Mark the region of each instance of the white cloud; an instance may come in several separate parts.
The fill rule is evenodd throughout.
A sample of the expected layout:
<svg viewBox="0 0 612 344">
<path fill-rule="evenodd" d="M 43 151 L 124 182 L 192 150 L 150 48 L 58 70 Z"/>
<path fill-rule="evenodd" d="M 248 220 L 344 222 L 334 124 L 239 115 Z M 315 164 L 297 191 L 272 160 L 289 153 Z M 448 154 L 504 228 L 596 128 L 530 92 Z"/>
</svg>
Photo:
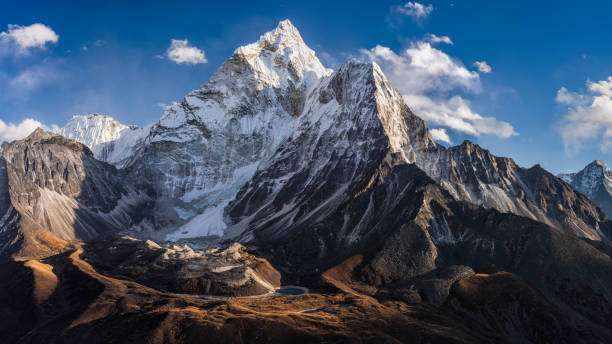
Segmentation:
<svg viewBox="0 0 612 344">
<path fill-rule="evenodd" d="M 426 40 L 431 43 L 434 44 L 439 43 L 443 43 L 452 45 L 453 43 L 449 36 L 439 36 L 430 33 L 426 36 Z"/>
<path fill-rule="evenodd" d="M 608 97 L 612 97 L 612 76 L 608 76 L 608 80 L 603 80 L 595 83 L 593 82 L 587 82 L 588 89 L 593 93 L 599 94 Z"/>
<path fill-rule="evenodd" d="M 399 55 L 390 49 L 379 45 L 369 50 L 360 50 L 366 57 L 379 64 L 393 85 L 399 89 L 406 102 L 417 115 L 425 120 L 429 124 L 476 136 L 483 134 L 495 135 L 501 138 L 507 138 L 517 134 L 510 124 L 491 117 L 482 116 L 471 109 L 469 102 L 461 95 L 465 93 L 474 94 L 482 90 L 479 74 L 464 67 L 462 63 L 453 59 L 441 50 L 432 47 L 429 42 L 420 41 L 412 44 Z M 438 128 L 436 135 L 443 142 L 446 138 Z"/>
<path fill-rule="evenodd" d="M 13 45 L 17 47 L 17 53 L 25 53 L 34 48 L 44 49 L 47 43 L 57 43 L 60 37 L 49 27 L 43 24 L 37 23 L 27 26 L 23 26 L 8 24 L 8 32 L 0 32 L 0 44 L 5 45 Z"/>
<path fill-rule="evenodd" d="M 566 87 L 561 87 L 557 92 L 555 99 L 556 102 L 562 104 L 576 106 L 583 104 L 587 101 L 587 97 L 583 95 L 573 92 L 568 91 Z"/>
<path fill-rule="evenodd" d="M 601 153 L 607 153 L 612 152 L 612 75 L 606 80 L 602 80 L 598 82 L 587 81 L 588 94 L 579 94 L 574 92 L 570 92 L 564 87 L 558 90 L 555 100 L 561 104 L 568 105 L 568 111 L 563 118 L 559 130 L 560 134 L 563 140 L 565 149 L 567 153 L 572 154 L 579 152 L 586 143 L 598 142 Z"/>
<path fill-rule="evenodd" d="M 434 9 L 431 4 L 427 5 L 426 6 L 420 3 L 416 2 L 408 2 L 402 6 L 395 7 L 395 10 L 399 13 L 412 17 L 417 20 L 427 18 Z"/>
<path fill-rule="evenodd" d="M 205 52 L 193 46 L 190 46 L 188 40 L 180 40 L 172 39 L 171 44 L 166 53 L 167 58 L 179 64 L 194 64 L 207 63 L 207 60 L 205 56 Z"/>
<path fill-rule="evenodd" d="M 479 72 L 484 73 L 491 73 L 492 70 L 491 66 L 486 63 L 486 61 L 476 61 L 474 64 L 478 69 Z"/>
<path fill-rule="evenodd" d="M 429 42 L 420 41 L 413 44 L 400 55 L 396 54 L 390 48 L 378 45 L 370 50 L 360 50 L 370 59 L 377 62 L 395 85 L 411 93 L 421 93 L 434 90 L 447 91 L 458 88 L 476 92 L 481 91 L 481 86 L 478 73 L 469 70 L 454 61 L 446 54 L 440 50 L 433 48 Z"/>
<path fill-rule="evenodd" d="M 485 117 L 471 110 L 469 102 L 462 97 L 457 95 L 447 99 L 443 98 L 432 98 L 424 95 L 412 94 L 404 94 L 403 96 L 406 102 L 416 114 L 430 124 L 446 127 L 453 130 L 471 135 L 478 136 L 482 134 L 488 134 L 497 136 L 501 138 L 508 138 L 517 134 L 509 123 L 498 120 L 492 117 Z"/>
<path fill-rule="evenodd" d="M 429 130 L 433 138 L 438 141 L 444 142 L 450 144 L 452 143 L 449 136 L 446 131 L 446 129 L 440 128 L 435 128 Z"/>
<path fill-rule="evenodd" d="M 11 141 L 25 138 L 36 129 L 40 127 L 47 128 L 42 123 L 31 118 L 26 118 L 21 122 L 17 124 L 11 123 L 6 123 L 0 119 L 0 142 L 5 141 Z"/>
</svg>

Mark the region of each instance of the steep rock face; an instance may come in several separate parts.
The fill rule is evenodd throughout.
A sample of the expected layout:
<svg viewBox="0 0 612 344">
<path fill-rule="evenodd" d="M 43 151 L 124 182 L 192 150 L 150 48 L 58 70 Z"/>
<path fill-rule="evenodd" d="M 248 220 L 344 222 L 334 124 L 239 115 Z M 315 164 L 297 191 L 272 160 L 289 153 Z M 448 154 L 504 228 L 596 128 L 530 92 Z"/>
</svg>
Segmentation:
<svg viewBox="0 0 612 344">
<path fill-rule="evenodd" d="M 227 236 L 244 234 L 242 241 L 261 228 L 271 235 L 268 239 L 284 235 L 292 228 L 307 224 L 315 225 L 317 219 L 326 217 L 351 195 L 357 194 L 372 181 L 372 177 L 381 165 L 405 163 L 406 159 L 402 145 L 409 147 L 410 142 L 408 137 L 388 135 L 393 131 L 409 132 L 409 120 L 412 115 L 409 110 L 401 101 L 401 96 L 391 87 L 377 65 L 352 61 L 345 64 L 335 73 L 322 81 L 320 85 L 309 97 L 305 112 L 295 133 L 283 143 L 265 166 L 261 165 L 253 178 L 240 192 L 228 210 L 234 224 L 227 232 Z M 243 228 L 249 228 L 249 233 L 241 233 Z"/>
<path fill-rule="evenodd" d="M 139 221 L 144 215 L 140 206 L 147 202 L 147 197 L 123 183 L 119 172 L 113 167 L 94 158 L 91 152 L 84 144 L 38 129 L 25 139 L 2 145 L 0 160 L 3 166 L 0 170 L 1 194 L 0 198 L 6 209 L 3 218 L 4 223 L 13 223 L 13 227 L 10 231 L 3 228 L 7 235 L 11 234 L 15 238 L 29 236 L 31 232 L 43 231 L 61 239 L 91 239 L 103 234 L 125 230 Z"/>
<path fill-rule="evenodd" d="M 176 222 L 187 221 L 175 237 L 191 237 L 207 235 L 222 235 L 226 226 L 223 220 L 223 209 L 243 184 L 250 179 L 260 163 L 275 152 L 280 143 L 294 131 L 297 120 L 303 111 L 307 96 L 323 76 L 331 72 L 323 67 L 312 50 L 305 45 L 299 33 L 289 21 L 282 21 L 276 29 L 261 36 L 258 42 L 237 49 L 229 60 L 225 62 L 201 88 L 192 92 L 181 102 L 168 107 L 159 122 L 154 125 L 142 148 L 134 157 L 128 168 L 136 181 L 146 180 L 154 184 L 157 198 L 162 202 L 166 199 L 181 200 L 175 208 L 180 217 Z M 205 221 L 211 226 L 199 226 Z"/>
<path fill-rule="evenodd" d="M 575 189 L 582 193 L 603 210 L 609 218 L 612 213 L 612 172 L 604 162 L 600 160 L 595 160 L 579 172 L 575 173 L 560 174 L 559 177 L 568 183 Z"/>
<path fill-rule="evenodd" d="M 519 167 L 512 159 L 495 156 L 488 151 L 466 140 L 462 145 L 446 148 L 439 146 L 435 152 L 424 153 L 430 158 L 418 160 L 416 164 L 437 181 L 457 199 L 479 204 L 505 212 L 517 214 L 542 222 L 574 235 L 592 240 L 609 240 L 612 233 L 612 225 L 603 212 L 587 198 L 556 177 L 537 165 L 528 169 Z"/>
</svg>

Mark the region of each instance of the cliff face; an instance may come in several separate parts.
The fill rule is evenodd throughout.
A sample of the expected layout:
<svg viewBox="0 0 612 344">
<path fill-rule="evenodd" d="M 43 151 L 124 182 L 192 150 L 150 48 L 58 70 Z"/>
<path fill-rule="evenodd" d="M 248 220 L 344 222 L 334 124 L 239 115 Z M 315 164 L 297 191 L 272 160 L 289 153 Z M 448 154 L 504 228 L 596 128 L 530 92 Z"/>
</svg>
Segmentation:
<svg viewBox="0 0 612 344">
<path fill-rule="evenodd" d="M 119 171 L 107 164 L 96 160 L 89 149 L 81 143 L 38 129 L 25 139 L 4 144 L 1 151 L 0 181 L 3 185 L 0 189 L 4 213 L 3 232 L 15 238 L 40 235 L 41 231 L 63 240 L 79 239 L 88 240 L 99 236 L 124 230 L 136 224 L 143 216 L 143 211 L 140 207 L 148 201 L 146 197 L 125 184 Z"/>
</svg>

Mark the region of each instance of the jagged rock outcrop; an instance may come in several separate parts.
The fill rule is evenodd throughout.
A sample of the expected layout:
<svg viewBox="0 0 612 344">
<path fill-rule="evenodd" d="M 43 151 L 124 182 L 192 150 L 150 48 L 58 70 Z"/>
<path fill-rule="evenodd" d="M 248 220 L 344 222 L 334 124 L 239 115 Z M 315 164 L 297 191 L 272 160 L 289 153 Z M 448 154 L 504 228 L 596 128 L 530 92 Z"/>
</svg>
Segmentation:
<svg viewBox="0 0 612 344">
<path fill-rule="evenodd" d="M 182 294 L 228 296 L 249 296 L 270 294 L 280 287 L 281 275 L 266 260 L 248 253 L 243 245 L 236 243 L 223 248 L 214 248 L 206 250 L 195 250 L 186 245 L 167 247 L 163 247 L 149 240 L 139 240 L 128 237 L 102 239 L 91 243 L 85 247 L 83 259 L 102 272 L 134 280 L 144 285 L 169 292 Z"/>
<path fill-rule="evenodd" d="M 612 224 L 601 210 L 586 197 L 573 189 L 561 180 L 537 165 L 530 168 L 521 168 L 512 159 L 495 156 L 485 149 L 466 140 L 463 144 L 447 149 L 439 145 L 435 152 L 425 152 L 425 157 L 417 161 L 417 165 L 437 181 L 457 199 L 523 216 L 542 222 L 571 234 L 593 240 L 609 242 L 612 234 Z"/>
<path fill-rule="evenodd" d="M 112 166 L 95 159 L 91 151 L 83 144 L 43 130 L 38 129 L 25 139 L 3 144 L 0 153 L 0 181 L 3 185 L 0 189 L 3 211 L 1 230 L 3 238 L 3 257 L 25 249 L 32 254 L 36 254 L 36 248 L 26 248 L 41 240 L 57 242 L 63 240 L 81 239 L 88 240 L 105 234 L 118 232 L 137 224 L 146 214 L 142 207 L 151 201 L 142 193 L 125 184 L 120 172 Z M 40 254 L 46 253 L 41 249 Z"/>
</svg>

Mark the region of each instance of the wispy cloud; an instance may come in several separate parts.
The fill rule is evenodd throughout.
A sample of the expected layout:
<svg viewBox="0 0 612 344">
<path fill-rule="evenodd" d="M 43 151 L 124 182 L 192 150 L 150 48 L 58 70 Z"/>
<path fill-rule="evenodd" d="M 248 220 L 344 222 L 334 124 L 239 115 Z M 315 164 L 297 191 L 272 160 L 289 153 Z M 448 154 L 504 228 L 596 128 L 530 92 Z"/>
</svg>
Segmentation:
<svg viewBox="0 0 612 344">
<path fill-rule="evenodd" d="M 450 144 L 452 142 L 445 128 L 434 128 L 429 130 L 433 138 L 438 141 Z"/>
<path fill-rule="evenodd" d="M 588 90 L 586 93 L 582 94 L 568 91 L 564 86 L 557 91 L 556 102 L 568 106 L 568 111 L 564 116 L 561 122 L 559 130 L 561 136 L 563 140 L 566 153 L 571 154 L 576 154 L 581 150 L 584 144 L 588 143 L 597 142 L 602 153 L 608 153 L 612 152 L 612 75 L 606 79 L 597 82 L 587 81 L 586 85 Z"/>
<path fill-rule="evenodd" d="M 501 138 L 508 138 L 518 134 L 510 124 L 492 117 L 485 117 L 472 110 L 469 101 L 464 98 L 464 94 L 478 94 L 482 89 L 478 72 L 468 70 L 460 61 L 453 59 L 444 52 L 433 47 L 429 41 L 418 41 L 410 44 L 409 48 L 399 54 L 386 47 L 380 45 L 368 50 L 360 50 L 367 58 L 379 64 L 389 79 L 401 92 L 406 102 L 418 116 L 426 120 L 428 124 L 435 127 L 443 127 L 454 131 L 476 136 L 483 134 L 495 135 Z M 435 132 L 436 138 L 441 141 L 450 142 L 448 131 L 438 128 Z"/>
<path fill-rule="evenodd" d="M 48 61 L 33 66 L 21 71 L 21 72 L 12 78 L 8 83 L 11 88 L 11 92 L 16 96 L 25 95 L 44 85 L 51 83 L 59 79 L 58 62 L 54 61 L 48 62 Z"/>
<path fill-rule="evenodd" d="M 36 23 L 28 26 L 23 26 L 8 24 L 8 32 L 0 32 L 0 45 L 2 45 L 2 50 L 7 51 L 12 51 L 18 54 L 24 54 L 33 49 L 44 49 L 48 43 L 57 43 L 60 37 L 49 27 L 43 24 Z"/>
<path fill-rule="evenodd" d="M 490 65 L 488 65 L 486 61 L 478 61 L 474 62 L 474 64 L 477 68 L 479 72 L 484 73 L 491 73 L 492 71 L 492 69 Z"/>
<path fill-rule="evenodd" d="M 204 50 L 198 48 L 190 45 L 187 39 L 183 40 L 172 39 L 170 46 L 166 52 L 165 57 L 174 62 L 178 64 L 198 64 L 207 63 Z"/>
<path fill-rule="evenodd" d="M 434 34 L 428 33 L 425 40 L 433 44 L 439 43 L 443 43 L 453 45 L 453 43 L 449 36 L 438 36 Z"/>
<path fill-rule="evenodd" d="M 397 6 L 393 9 L 398 13 L 409 16 L 417 20 L 421 20 L 427 18 L 434 9 L 431 4 L 426 5 L 416 2 L 408 2 L 401 6 Z"/>
</svg>

